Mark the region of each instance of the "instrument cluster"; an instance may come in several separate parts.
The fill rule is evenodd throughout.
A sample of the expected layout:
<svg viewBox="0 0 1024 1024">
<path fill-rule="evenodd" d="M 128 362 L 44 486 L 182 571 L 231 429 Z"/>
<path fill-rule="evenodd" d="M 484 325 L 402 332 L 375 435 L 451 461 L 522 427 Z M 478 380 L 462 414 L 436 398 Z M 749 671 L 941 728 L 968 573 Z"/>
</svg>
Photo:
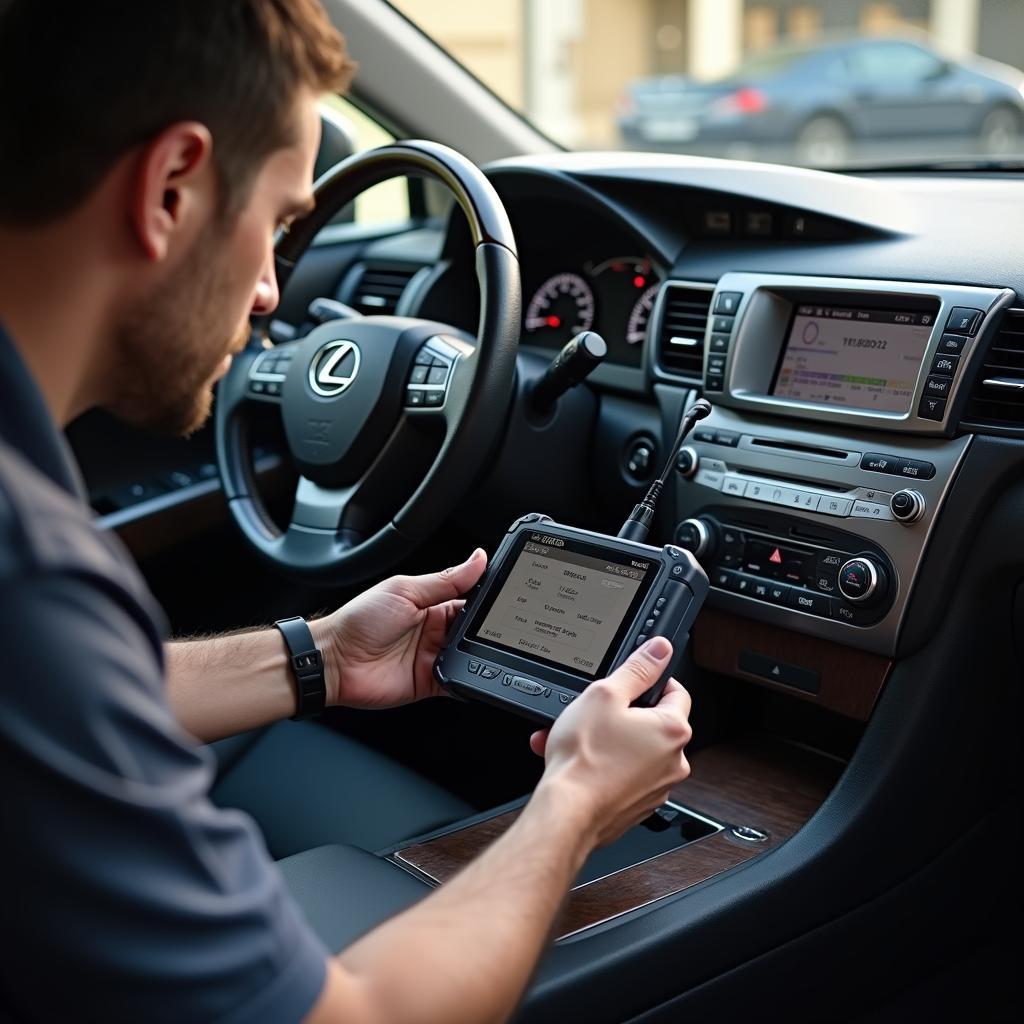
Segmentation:
<svg viewBox="0 0 1024 1024">
<path fill-rule="evenodd" d="M 648 256 L 632 254 L 589 261 L 581 267 L 552 268 L 535 278 L 524 281 L 525 308 L 522 343 L 558 349 L 580 331 L 593 330 L 602 335 L 609 348 L 608 361 L 634 366 L 641 365 L 643 345 L 660 278 Z"/>
</svg>

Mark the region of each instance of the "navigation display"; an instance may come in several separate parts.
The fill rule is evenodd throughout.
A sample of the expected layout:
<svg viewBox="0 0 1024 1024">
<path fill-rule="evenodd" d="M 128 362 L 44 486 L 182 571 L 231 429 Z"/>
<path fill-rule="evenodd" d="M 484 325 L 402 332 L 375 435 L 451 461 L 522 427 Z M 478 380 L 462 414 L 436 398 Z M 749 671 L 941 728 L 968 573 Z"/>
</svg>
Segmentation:
<svg viewBox="0 0 1024 1024">
<path fill-rule="evenodd" d="M 563 539 L 530 535 L 475 632 L 474 639 L 517 653 L 524 657 L 553 664 L 594 679 L 622 625 L 632 623 L 632 607 L 657 565 L 643 558 L 620 562 L 590 554 L 568 549 Z"/>
<path fill-rule="evenodd" d="M 882 412 L 903 413 L 909 411 L 919 370 L 935 320 L 935 312 L 876 310 L 830 306 L 799 305 L 796 310 L 776 379 L 773 396 Z"/>
</svg>

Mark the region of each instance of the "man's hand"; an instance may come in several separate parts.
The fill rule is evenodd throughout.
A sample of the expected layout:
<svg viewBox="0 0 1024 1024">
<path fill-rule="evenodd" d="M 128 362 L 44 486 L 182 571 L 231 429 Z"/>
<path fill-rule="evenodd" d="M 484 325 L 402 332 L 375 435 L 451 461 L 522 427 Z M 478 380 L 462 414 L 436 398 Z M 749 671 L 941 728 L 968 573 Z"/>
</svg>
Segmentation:
<svg viewBox="0 0 1024 1024">
<path fill-rule="evenodd" d="M 328 705 L 376 709 L 396 706 L 444 692 L 433 679 L 432 668 L 449 626 L 464 602 L 459 598 L 478 582 L 488 562 L 485 552 L 478 548 L 465 563 L 436 573 L 417 577 L 395 576 L 370 589 L 325 618 L 309 624 L 324 655 Z"/>
<path fill-rule="evenodd" d="M 629 706 L 659 679 L 672 653 L 670 641 L 657 637 L 647 642 L 608 678 L 591 684 L 548 731 L 536 732 L 531 738 L 531 748 L 546 759 L 546 770 L 539 787 L 547 785 L 570 788 L 588 812 L 595 846 L 608 844 L 667 800 L 671 787 L 687 778 L 690 770 L 683 751 L 692 734 L 689 724 L 690 696 L 678 681 L 670 680 L 659 703 L 650 709 Z"/>
</svg>

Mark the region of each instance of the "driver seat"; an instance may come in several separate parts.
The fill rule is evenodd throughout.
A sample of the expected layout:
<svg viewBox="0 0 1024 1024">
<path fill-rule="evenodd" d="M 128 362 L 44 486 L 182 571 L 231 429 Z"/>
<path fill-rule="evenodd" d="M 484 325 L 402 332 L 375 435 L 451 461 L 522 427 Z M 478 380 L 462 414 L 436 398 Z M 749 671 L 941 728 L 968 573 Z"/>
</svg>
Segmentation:
<svg viewBox="0 0 1024 1024">
<path fill-rule="evenodd" d="M 398 762 L 318 721 L 281 721 L 268 727 L 210 744 L 218 762 L 218 774 L 210 796 L 218 806 L 243 810 L 256 821 L 274 860 L 330 844 L 353 845 L 371 853 L 393 847 L 403 840 L 475 814 L 478 809 Z"/>
</svg>

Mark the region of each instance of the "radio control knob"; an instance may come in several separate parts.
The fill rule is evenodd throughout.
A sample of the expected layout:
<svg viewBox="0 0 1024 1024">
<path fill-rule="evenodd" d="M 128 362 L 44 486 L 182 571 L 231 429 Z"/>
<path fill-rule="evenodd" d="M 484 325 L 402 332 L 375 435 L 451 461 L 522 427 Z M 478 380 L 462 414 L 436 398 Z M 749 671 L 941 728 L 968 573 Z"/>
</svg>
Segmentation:
<svg viewBox="0 0 1024 1024">
<path fill-rule="evenodd" d="M 893 494 L 890 500 L 890 506 L 893 516 L 900 522 L 908 525 L 917 521 L 922 517 L 926 509 L 926 503 L 924 497 L 916 490 L 904 489 Z"/>
<path fill-rule="evenodd" d="M 715 528 L 709 521 L 703 518 L 689 518 L 680 523 L 676 531 L 676 543 L 681 547 L 689 551 L 699 560 L 711 554 L 716 542 Z"/>
<path fill-rule="evenodd" d="M 693 477 L 697 470 L 699 465 L 699 456 L 695 449 L 689 446 L 685 446 L 680 449 L 676 458 L 676 470 L 685 478 L 689 478 Z"/>
<path fill-rule="evenodd" d="M 866 556 L 859 556 L 845 562 L 841 567 L 838 574 L 838 588 L 843 597 L 852 603 L 863 604 L 884 595 L 887 583 L 886 572 L 878 562 Z"/>
</svg>

